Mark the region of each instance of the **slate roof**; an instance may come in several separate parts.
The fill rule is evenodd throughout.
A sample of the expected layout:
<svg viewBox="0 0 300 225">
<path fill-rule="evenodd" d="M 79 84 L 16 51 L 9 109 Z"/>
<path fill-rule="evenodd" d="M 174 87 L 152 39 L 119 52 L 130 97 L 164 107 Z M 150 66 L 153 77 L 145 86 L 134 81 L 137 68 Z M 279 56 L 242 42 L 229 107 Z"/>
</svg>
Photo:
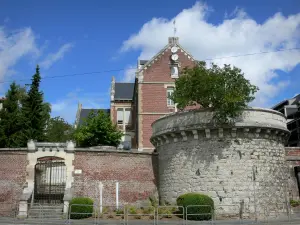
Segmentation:
<svg viewBox="0 0 300 225">
<path fill-rule="evenodd" d="M 89 116 L 90 112 L 94 111 L 96 113 L 99 111 L 103 111 L 108 114 L 110 114 L 110 109 L 81 109 L 79 118 L 79 122 L 78 125 L 79 125 L 83 124 L 84 120 Z"/>
<path fill-rule="evenodd" d="M 145 65 L 149 60 L 140 60 L 139 63 L 141 65 Z"/>
<path fill-rule="evenodd" d="M 270 108 L 276 110 L 284 105 L 296 105 L 299 101 L 300 103 L 300 94 L 296 94 L 293 98 L 289 99 L 286 99 L 276 104 L 275 106 L 274 106 Z"/>
<path fill-rule="evenodd" d="M 134 88 L 134 83 L 115 83 L 115 94 L 114 99 L 117 100 L 132 100 L 133 96 Z"/>
</svg>

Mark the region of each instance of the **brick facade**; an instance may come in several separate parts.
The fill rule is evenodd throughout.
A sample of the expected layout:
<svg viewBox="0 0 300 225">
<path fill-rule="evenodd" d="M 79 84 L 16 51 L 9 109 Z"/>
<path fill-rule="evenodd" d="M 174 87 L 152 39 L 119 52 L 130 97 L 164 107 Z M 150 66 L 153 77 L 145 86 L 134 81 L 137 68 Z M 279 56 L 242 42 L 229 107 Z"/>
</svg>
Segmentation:
<svg viewBox="0 0 300 225">
<path fill-rule="evenodd" d="M 75 170 L 82 170 L 82 174 L 74 174 L 74 182 L 73 186 L 75 191 L 75 195 L 80 196 L 88 196 L 99 202 L 99 193 L 98 189 L 99 181 L 102 181 L 104 186 L 103 193 L 103 205 L 107 206 L 116 204 L 116 189 L 115 185 L 117 180 L 119 183 L 119 201 L 120 205 L 127 204 L 146 199 L 157 192 L 157 176 L 156 178 L 157 171 L 157 156 L 153 154 L 141 153 L 104 152 L 88 152 L 84 151 L 75 153 L 74 166 Z"/>
<path fill-rule="evenodd" d="M 12 209 L 16 210 L 18 206 L 16 205 L 19 201 L 24 186 L 26 182 L 26 176 L 27 156 L 27 152 L 10 150 L 5 151 L 1 150 L 0 153 L 0 213 L 8 215 L 8 213 L 12 214 Z"/>
<path fill-rule="evenodd" d="M 300 189 L 300 147 L 287 147 L 285 148 L 286 152 L 286 160 L 289 168 L 288 181 L 288 186 L 289 190 L 290 198 L 295 200 L 298 199 L 299 199 Z M 295 168 L 299 168 L 298 170 Z M 298 180 L 297 178 L 298 175 Z"/>
<path fill-rule="evenodd" d="M 167 102 L 167 87 L 175 87 L 175 78 L 171 78 L 170 58 L 172 54 L 171 49 L 172 45 L 170 43 L 160 54 L 151 59 L 153 62 L 144 69 L 143 70 L 143 81 L 135 81 L 139 87 L 138 97 L 140 101 L 138 106 L 139 108 L 138 116 L 140 124 L 139 125 L 139 132 L 138 132 L 140 141 L 137 148 L 145 150 L 154 149 L 154 146 L 150 143 L 150 138 L 152 134 L 152 129 L 151 124 L 157 119 L 169 113 L 174 112 L 175 108 L 174 106 L 168 107 Z M 181 47 L 178 47 L 178 51 L 175 53 L 178 55 L 179 67 L 179 75 L 183 68 L 187 67 L 191 67 L 195 66 L 195 62 L 189 54 L 184 51 Z"/>
</svg>

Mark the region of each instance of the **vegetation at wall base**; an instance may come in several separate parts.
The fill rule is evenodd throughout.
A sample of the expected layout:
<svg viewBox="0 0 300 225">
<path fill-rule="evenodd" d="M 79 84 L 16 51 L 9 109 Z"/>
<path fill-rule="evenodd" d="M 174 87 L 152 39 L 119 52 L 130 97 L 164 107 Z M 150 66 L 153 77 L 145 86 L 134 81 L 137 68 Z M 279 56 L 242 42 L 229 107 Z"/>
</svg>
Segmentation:
<svg viewBox="0 0 300 225">
<path fill-rule="evenodd" d="M 198 220 L 196 221 L 204 220 L 208 220 L 212 219 L 213 214 L 214 210 L 214 204 L 213 200 L 209 196 L 199 193 L 185 193 L 187 194 L 180 195 L 177 199 L 177 205 L 181 207 L 182 205 L 183 209 L 180 207 L 179 210 L 180 214 L 184 214 L 184 218 L 186 218 L 186 209 L 188 205 L 188 211 L 187 209 L 188 214 L 200 214 L 198 215 L 188 215 L 188 220 Z M 200 206 L 201 204 L 201 207 L 191 207 L 192 205 L 196 205 Z M 184 210 L 184 212 L 181 211 Z"/>
<path fill-rule="evenodd" d="M 93 200 L 89 198 L 81 197 L 76 197 L 78 198 L 73 198 L 70 203 L 70 218 L 73 219 L 82 219 L 91 217 L 93 214 Z"/>
<path fill-rule="evenodd" d="M 298 200 L 290 200 L 290 204 L 292 207 L 296 207 L 300 206 L 300 201 Z"/>
<path fill-rule="evenodd" d="M 102 111 L 98 111 L 98 113 L 92 112 L 81 126 L 78 127 L 74 134 L 74 137 L 78 146 L 83 147 L 89 147 L 103 145 L 118 146 L 120 143 L 122 135 L 123 136 L 122 132 L 118 130 L 117 125 L 112 123 L 110 116 L 106 114 Z"/>
<path fill-rule="evenodd" d="M 244 75 L 240 69 L 226 64 L 222 68 L 212 63 L 210 68 L 207 68 L 205 62 L 200 62 L 195 68 L 184 68 L 180 77 L 175 82 L 175 89 L 171 99 L 176 103 L 179 110 L 183 110 L 185 107 L 199 105 L 199 107 L 208 108 L 212 108 L 215 113 L 215 119 L 217 123 L 230 123 L 234 121 L 234 119 L 240 115 L 243 109 L 247 108 L 249 103 L 255 99 L 254 95 L 259 89 L 255 86 L 251 84 L 249 80 L 245 79 Z"/>
</svg>

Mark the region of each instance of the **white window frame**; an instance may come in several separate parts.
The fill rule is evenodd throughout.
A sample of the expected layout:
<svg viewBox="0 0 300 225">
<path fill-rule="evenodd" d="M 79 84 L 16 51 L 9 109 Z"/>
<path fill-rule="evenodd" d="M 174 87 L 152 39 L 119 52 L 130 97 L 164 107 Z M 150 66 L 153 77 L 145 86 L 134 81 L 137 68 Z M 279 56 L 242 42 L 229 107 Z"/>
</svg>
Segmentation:
<svg viewBox="0 0 300 225">
<path fill-rule="evenodd" d="M 124 108 L 124 114 L 122 115 L 124 115 L 124 119 L 125 125 L 127 125 L 131 124 L 132 113 L 131 108 Z M 125 112 L 127 111 L 131 112 L 129 114 L 129 118 L 127 124 L 125 121 L 125 117 L 126 113 Z"/>
<path fill-rule="evenodd" d="M 117 124 L 120 125 L 127 125 L 131 124 L 132 118 L 132 112 L 130 107 L 118 107 L 117 110 Z M 130 114 L 128 123 L 125 123 L 125 111 L 128 111 L 126 110 L 130 111 Z M 122 111 L 120 112 L 122 112 L 122 120 L 118 120 L 118 112 Z"/>
<path fill-rule="evenodd" d="M 169 93 L 173 94 L 174 92 L 174 87 L 167 87 L 167 106 L 170 107 L 175 107 L 175 104 L 173 100 L 169 99 Z"/>
<path fill-rule="evenodd" d="M 179 69 L 178 65 L 172 65 L 170 69 L 171 69 L 170 75 L 171 73 L 171 78 L 178 78 L 179 76 Z M 177 74 L 173 75 L 175 74 L 172 74 L 173 68 L 177 68 Z"/>
<path fill-rule="evenodd" d="M 118 125 L 122 125 L 124 122 L 124 108 L 117 108 L 117 123 Z M 118 112 L 122 112 L 122 120 L 119 120 L 118 113 Z"/>
</svg>

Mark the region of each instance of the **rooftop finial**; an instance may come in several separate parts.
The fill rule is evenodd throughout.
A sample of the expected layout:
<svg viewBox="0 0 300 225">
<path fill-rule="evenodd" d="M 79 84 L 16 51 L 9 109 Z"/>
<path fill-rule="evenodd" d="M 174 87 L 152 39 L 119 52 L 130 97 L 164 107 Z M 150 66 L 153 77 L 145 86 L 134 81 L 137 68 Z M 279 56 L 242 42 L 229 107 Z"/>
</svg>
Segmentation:
<svg viewBox="0 0 300 225">
<path fill-rule="evenodd" d="M 174 18 L 173 25 L 174 33 L 173 37 L 176 37 L 176 30 L 177 32 L 176 25 L 176 20 Z"/>
</svg>

